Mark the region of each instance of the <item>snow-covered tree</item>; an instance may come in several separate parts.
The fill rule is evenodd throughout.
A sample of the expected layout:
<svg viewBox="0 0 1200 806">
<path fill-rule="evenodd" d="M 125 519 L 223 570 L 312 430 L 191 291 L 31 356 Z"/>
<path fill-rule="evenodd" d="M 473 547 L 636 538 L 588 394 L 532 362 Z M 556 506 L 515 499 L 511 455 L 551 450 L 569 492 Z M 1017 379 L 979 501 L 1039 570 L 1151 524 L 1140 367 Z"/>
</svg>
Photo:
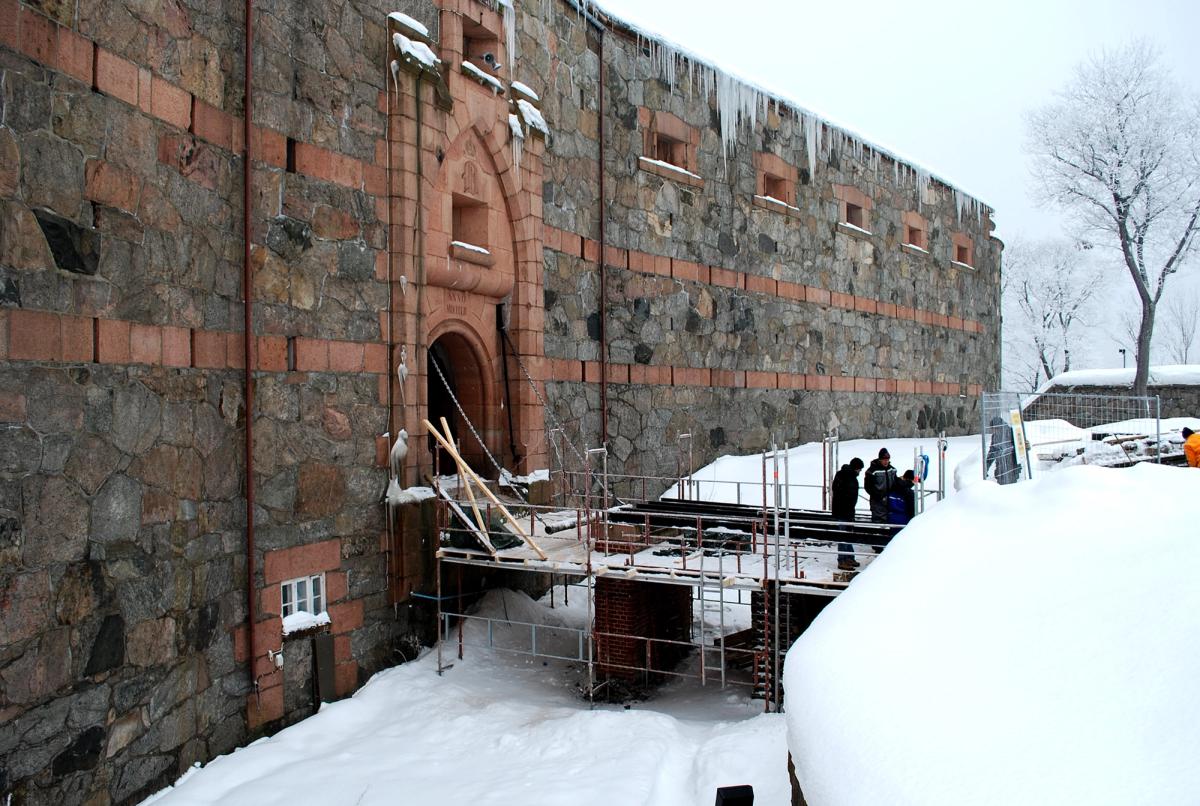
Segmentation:
<svg viewBox="0 0 1200 806">
<path fill-rule="evenodd" d="M 1140 321 L 1136 346 L 1135 394 L 1145 394 L 1156 310 L 1168 278 L 1179 270 L 1191 253 L 1200 224 L 1200 99 L 1182 92 L 1163 68 L 1154 49 L 1138 42 L 1118 51 L 1104 51 L 1079 66 L 1073 79 L 1054 101 L 1028 115 L 1028 146 L 1036 175 L 1047 199 L 1064 205 L 1075 214 L 1096 245 L 1118 250 L 1136 289 L 1140 303 Z"/>
<path fill-rule="evenodd" d="M 1042 381 L 1071 369 L 1072 356 L 1080 345 L 1093 305 L 1104 285 L 1104 269 L 1079 245 L 1064 240 L 1028 241 L 1012 240 L 1005 249 L 1005 269 L 1002 275 L 1002 300 L 1005 372 L 1013 382 L 1036 389 Z"/>
<path fill-rule="evenodd" d="M 1160 341 L 1166 354 L 1173 363 L 1187 364 L 1195 351 L 1197 330 L 1200 325 L 1200 292 L 1194 290 L 1189 293 L 1172 295 L 1164 303 L 1165 313 L 1160 331 Z"/>
</svg>

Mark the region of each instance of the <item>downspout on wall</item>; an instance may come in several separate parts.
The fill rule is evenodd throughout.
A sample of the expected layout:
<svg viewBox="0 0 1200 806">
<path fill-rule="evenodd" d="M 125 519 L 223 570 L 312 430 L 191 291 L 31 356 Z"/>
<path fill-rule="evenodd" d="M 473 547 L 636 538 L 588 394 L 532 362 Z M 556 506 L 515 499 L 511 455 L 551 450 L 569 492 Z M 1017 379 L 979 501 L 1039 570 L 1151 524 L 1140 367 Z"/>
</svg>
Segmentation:
<svg viewBox="0 0 1200 806">
<path fill-rule="evenodd" d="M 244 334 L 245 442 L 246 551 L 247 634 L 248 648 L 247 654 L 254 691 L 258 693 L 258 679 L 256 674 L 255 637 L 256 598 L 255 593 L 255 499 L 253 449 L 254 380 L 253 376 L 254 358 L 252 323 L 253 310 L 250 225 L 252 172 L 251 161 L 252 111 L 252 63 L 253 19 L 252 0 L 245 0 L 243 152 L 243 314 Z"/>
<path fill-rule="evenodd" d="M 601 445 L 608 448 L 608 364 L 606 324 L 607 320 L 606 228 L 605 157 L 604 116 L 605 70 L 604 54 L 605 28 L 599 27 L 598 59 L 598 140 L 599 206 L 600 210 L 599 225 L 599 309 Z"/>
</svg>

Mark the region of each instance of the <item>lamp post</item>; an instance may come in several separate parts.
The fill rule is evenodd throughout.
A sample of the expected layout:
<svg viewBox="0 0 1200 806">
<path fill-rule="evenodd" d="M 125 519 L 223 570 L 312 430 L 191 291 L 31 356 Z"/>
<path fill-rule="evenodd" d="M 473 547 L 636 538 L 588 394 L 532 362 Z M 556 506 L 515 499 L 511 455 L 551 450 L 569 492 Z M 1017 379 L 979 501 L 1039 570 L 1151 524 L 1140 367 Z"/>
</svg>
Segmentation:
<svg viewBox="0 0 1200 806">
<path fill-rule="evenodd" d="M 1127 350 L 1124 348 L 1119 348 L 1118 352 L 1122 355 L 1122 368 L 1126 368 L 1126 356 Z"/>
</svg>

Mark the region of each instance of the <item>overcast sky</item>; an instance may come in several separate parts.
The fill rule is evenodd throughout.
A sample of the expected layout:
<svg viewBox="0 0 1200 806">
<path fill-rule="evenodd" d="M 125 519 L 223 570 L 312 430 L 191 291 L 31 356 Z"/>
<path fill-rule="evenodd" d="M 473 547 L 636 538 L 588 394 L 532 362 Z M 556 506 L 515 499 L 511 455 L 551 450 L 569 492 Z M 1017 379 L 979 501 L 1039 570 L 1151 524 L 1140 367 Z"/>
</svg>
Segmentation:
<svg viewBox="0 0 1200 806">
<path fill-rule="evenodd" d="M 1057 213 L 1037 206 L 1023 148 L 1025 111 L 1045 103 L 1069 80 L 1074 66 L 1092 52 L 1143 37 L 1159 47 L 1178 82 L 1200 88 L 1200 0 L 1004 0 L 987 4 L 965 0 L 855 0 L 846 3 L 823 0 L 599 0 L 598 5 L 629 21 L 654 30 L 735 73 L 778 92 L 926 168 L 994 208 L 998 237 L 1046 237 L 1061 233 L 1067 224 Z M 1111 366 L 1116 347 L 1106 349 L 1092 363 Z M 1114 298 L 1133 288 L 1130 279 L 1118 277 Z M 1200 273 L 1200 255 L 1188 269 L 1191 284 Z"/>
</svg>

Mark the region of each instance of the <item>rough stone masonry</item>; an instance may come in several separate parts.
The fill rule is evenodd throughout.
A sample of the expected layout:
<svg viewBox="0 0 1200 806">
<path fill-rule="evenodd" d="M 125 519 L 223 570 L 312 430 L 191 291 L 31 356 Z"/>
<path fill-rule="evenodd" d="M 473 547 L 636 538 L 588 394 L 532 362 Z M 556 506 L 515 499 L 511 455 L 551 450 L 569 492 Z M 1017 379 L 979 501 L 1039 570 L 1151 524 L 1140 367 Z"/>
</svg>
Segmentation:
<svg viewBox="0 0 1200 806">
<path fill-rule="evenodd" d="M 433 355 L 490 452 L 522 473 L 551 464 L 545 430 L 557 424 L 578 448 L 607 440 L 614 472 L 673 475 L 679 434 L 692 433 L 694 460 L 764 448 L 770 439 L 815 440 L 835 413 L 846 435 L 956 433 L 975 424 L 979 394 L 998 378 L 1000 251 L 986 206 L 785 104 L 770 103 L 722 140 L 730 112 L 685 60 L 625 26 L 558 0 L 519 0 L 513 18 L 516 53 L 509 53 L 504 8 L 475 0 L 255 1 L 250 139 L 244 136 L 243 7 L 204 0 L 0 0 L 0 798 L 15 804 L 134 803 L 200 762 L 304 717 L 315 708 L 312 634 L 282 636 L 283 599 L 318 578 L 333 644 L 334 695 L 346 695 L 428 635 L 428 611 L 410 594 L 432 589 L 431 513 L 411 506 L 389 530 L 381 503 L 389 438 L 402 426 L 413 436 L 403 481 L 416 485 L 433 469 L 419 419 L 447 415 L 479 471 L 492 471 L 429 364 Z M 397 49 L 397 32 L 441 59 L 430 66 Z M 246 151 L 250 162 L 250 210 L 241 202 Z M 250 288 L 243 288 L 243 237 L 250 241 Z M 428 27 L 427 34 L 387 15 L 398 10 Z M 251 333 L 242 328 L 245 296 L 253 303 Z M 258 495 L 247 508 L 247 465 Z"/>
</svg>

